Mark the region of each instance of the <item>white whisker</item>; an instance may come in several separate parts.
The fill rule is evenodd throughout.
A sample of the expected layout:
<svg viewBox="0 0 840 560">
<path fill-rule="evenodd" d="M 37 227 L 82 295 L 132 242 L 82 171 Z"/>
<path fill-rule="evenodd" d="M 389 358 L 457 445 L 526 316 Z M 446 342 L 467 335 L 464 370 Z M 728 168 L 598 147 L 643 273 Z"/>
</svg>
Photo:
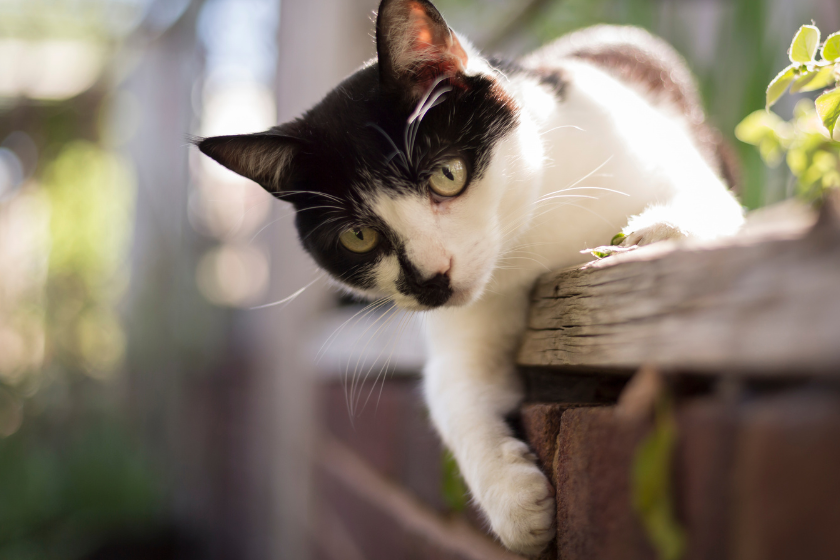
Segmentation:
<svg viewBox="0 0 840 560">
<path fill-rule="evenodd" d="M 295 292 L 289 296 L 280 300 L 270 303 L 249 308 L 251 310 L 257 310 L 284 304 L 289 303 L 293 301 L 298 297 L 307 289 L 320 280 L 324 278 L 324 273 L 305 286 Z"/>
</svg>

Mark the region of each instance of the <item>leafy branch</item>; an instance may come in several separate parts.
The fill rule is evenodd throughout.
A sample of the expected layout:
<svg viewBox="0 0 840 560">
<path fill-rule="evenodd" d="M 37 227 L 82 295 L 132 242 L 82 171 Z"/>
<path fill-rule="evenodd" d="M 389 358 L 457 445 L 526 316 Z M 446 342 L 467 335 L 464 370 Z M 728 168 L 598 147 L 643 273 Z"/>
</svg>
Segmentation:
<svg viewBox="0 0 840 560">
<path fill-rule="evenodd" d="M 790 93 L 809 92 L 825 88 L 840 81 L 840 32 L 830 35 L 822 46 L 820 60 L 816 59 L 820 38 L 820 31 L 815 25 L 803 25 L 793 39 L 789 53 L 791 64 L 779 73 L 768 86 L 765 105 L 768 110 L 790 87 Z M 840 114 L 840 88 L 835 88 L 819 96 L 816 101 L 817 112 L 830 133 L 834 133 Z"/>
<path fill-rule="evenodd" d="M 807 199 L 816 199 L 825 189 L 840 187 L 840 142 L 834 140 L 840 136 L 840 87 L 836 87 L 840 79 L 840 32 L 830 35 L 820 48 L 820 31 L 815 25 L 803 25 L 794 36 L 788 55 L 791 63 L 770 82 L 766 94 L 766 110 L 756 111 L 748 116 L 737 126 L 735 133 L 740 141 L 758 146 L 762 157 L 769 165 L 777 165 L 785 152 L 789 167 L 798 181 L 800 195 Z M 793 119 L 788 123 L 771 111 L 771 107 L 788 91 L 792 94 L 815 91 L 836 86 L 824 92 L 813 102 L 807 99 L 800 101 L 796 106 Z"/>
</svg>

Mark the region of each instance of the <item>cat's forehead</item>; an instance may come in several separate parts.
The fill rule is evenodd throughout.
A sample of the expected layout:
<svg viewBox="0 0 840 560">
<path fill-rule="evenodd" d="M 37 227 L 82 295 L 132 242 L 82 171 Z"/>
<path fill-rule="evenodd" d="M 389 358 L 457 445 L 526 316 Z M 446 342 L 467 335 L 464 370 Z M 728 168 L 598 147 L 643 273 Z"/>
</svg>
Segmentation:
<svg viewBox="0 0 840 560">
<path fill-rule="evenodd" d="M 494 144 L 512 129 L 517 119 L 517 110 L 508 100 L 500 97 L 493 81 L 486 77 L 472 77 L 456 88 L 440 83 L 441 95 L 426 99 L 439 99 L 412 128 L 409 119 L 423 100 L 404 102 L 386 97 L 381 90 L 377 65 L 373 64 L 359 71 L 341 83 L 296 123 L 309 146 L 302 155 L 316 188 L 342 195 L 349 195 L 355 191 L 390 191 L 406 193 L 418 190 L 434 166 L 455 155 L 465 159 L 474 174 L 480 175 L 487 163 Z"/>
</svg>

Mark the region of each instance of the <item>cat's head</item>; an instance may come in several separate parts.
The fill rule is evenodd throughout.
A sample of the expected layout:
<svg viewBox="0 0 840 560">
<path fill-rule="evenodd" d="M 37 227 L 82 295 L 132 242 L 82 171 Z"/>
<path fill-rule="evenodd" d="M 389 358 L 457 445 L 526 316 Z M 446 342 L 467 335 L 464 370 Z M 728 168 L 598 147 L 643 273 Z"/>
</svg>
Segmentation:
<svg viewBox="0 0 840 560">
<path fill-rule="evenodd" d="M 226 167 L 252 180 L 296 207 L 296 225 L 303 246 L 334 279 L 352 291 L 370 297 L 390 296 L 401 307 L 417 310 L 470 303 L 480 295 L 491 277 L 501 246 L 500 208 L 504 201 L 498 185 L 502 171 L 494 161 L 494 149 L 518 126 L 518 108 L 500 85 L 498 75 L 452 32 L 438 11 L 428 0 L 385 0 L 380 4 L 376 24 L 377 58 L 338 85 L 322 101 L 298 119 L 257 134 L 208 138 L 197 142 L 201 151 Z"/>
</svg>

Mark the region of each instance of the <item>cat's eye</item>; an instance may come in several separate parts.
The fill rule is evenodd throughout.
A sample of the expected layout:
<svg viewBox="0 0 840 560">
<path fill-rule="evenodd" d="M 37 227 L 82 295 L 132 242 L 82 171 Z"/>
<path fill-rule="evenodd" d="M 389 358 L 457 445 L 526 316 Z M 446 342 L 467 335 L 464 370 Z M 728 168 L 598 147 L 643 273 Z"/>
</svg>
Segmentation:
<svg viewBox="0 0 840 560">
<path fill-rule="evenodd" d="M 342 233 L 339 238 L 342 245 L 349 250 L 356 253 L 366 253 L 372 250 L 378 245 L 379 239 L 379 234 L 375 229 L 367 227 L 348 229 Z"/>
<path fill-rule="evenodd" d="M 464 160 L 456 157 L 449 160 L 442 165 L 435 169 L 429 181 L 430 187 L 435 194 L 444 197 L 453 197 L 461 193 L 465 186 L 467 181 L 467 169 Z"/>
</svg>

